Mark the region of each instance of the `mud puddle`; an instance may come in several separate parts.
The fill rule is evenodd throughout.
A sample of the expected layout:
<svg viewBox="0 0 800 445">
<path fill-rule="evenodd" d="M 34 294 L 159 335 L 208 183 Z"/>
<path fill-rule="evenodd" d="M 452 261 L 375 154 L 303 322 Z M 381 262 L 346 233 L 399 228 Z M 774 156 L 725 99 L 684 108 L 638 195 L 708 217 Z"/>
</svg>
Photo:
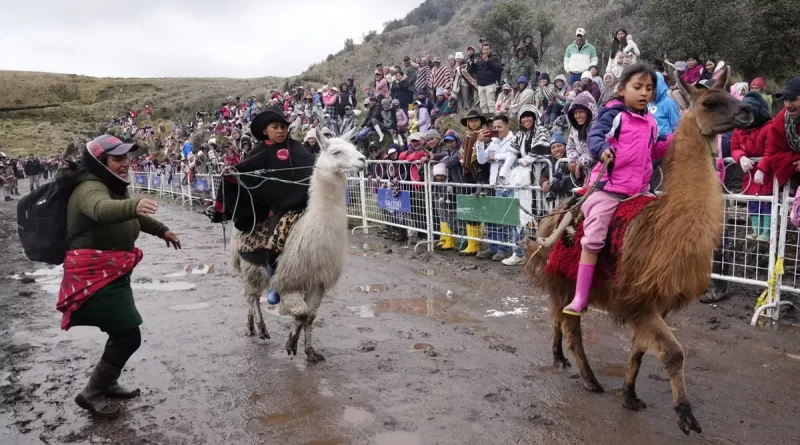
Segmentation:
<svg viewBox="0 0 800 445">
<path fill-rule="evenodd" d="M 344 407 L 343 420 L 349 424 L 358 425 L 369 423 L 375 420 L 375 415 L 363 409 L 355 407 L 349 406 Z"/>
<path fill-rule="evenodd" d="M 388 291 L 392 287 L 386 284 L 372 284 L 370 285 L 362 285 L 358 287 L 359 291 L 365 293 L 383 293 Z"/>
<path fill-rule="evenodd" d="M 447 323 L 480 323 L 479 321 L 469 316 L 464 313 L 452 310 L 456 302 L 451 298 L 427 297 L 412 297 L 414 298 L 394 299 L 390 299 L 380 300 L 376 305 L 377 312 L 386 312 L 432 318 L 439 321 Z"/>
</svg>

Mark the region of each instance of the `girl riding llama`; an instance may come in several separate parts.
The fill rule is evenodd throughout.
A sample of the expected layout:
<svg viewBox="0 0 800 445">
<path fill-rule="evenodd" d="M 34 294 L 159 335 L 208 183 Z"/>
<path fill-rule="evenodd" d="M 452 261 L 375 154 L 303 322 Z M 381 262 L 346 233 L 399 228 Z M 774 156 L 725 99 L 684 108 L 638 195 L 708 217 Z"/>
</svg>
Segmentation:
<svg viewBox="0 0 800 445">
<path fill-rule="evenodd" d="M 665 155 L 672 135 L 658 139 L 658 126 L 653 116 L 649 114 L 647 106 L 654 98 L 657 81 L 655 72 L 643 64 L 630 65 L 623 71 L 617 90 L 617 96 L 601 109 L 588 137 L 589 151 L 594 158 L 604 162 L 612 162 L 605 171 L 600 163 L 592 171 L 590 183 L 594 183 L 600 178 L 596 189 L 581 206 L 585 217 L 584 234 L 577 278 L 575 295 L 571 303 L 563 309 L 564 314 L 581 316 L 588 306 L 594 272 L 599 253 L 605 245 L 610 222 L 620 202 L 649 193 L 653 159 L 660 159 Z"/>
</svg>

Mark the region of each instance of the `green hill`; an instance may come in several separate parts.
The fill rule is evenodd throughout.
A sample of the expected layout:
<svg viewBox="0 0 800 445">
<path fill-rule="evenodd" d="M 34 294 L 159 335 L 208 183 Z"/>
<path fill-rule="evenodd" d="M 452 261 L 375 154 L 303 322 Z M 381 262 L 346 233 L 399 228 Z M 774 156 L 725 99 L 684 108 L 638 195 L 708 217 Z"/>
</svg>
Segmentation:
<svg viewBox="0 0 800 445">
<path fill-rule="evenodd" d="M 189 118 L 200 108 L 211 110 L 229 96 L 246 96 L 257 94 L 261 97 L 282 84 L 284 79 L 271 77 L 251 79 L 185 78 L 155 78 L 149 79 L 121 78 L 96 78 L 76 75 L 11 71 L 0 71 L 0 83 L 3 87 L 3 93 L 0 97 L 0 109 L 55 104 L 59 107 L 36 110 L 0 112 L 0 145 L 5 152 L 11 154 L 24 154 L 32 152 L 45 156 L 63 151 L 67 144 L 77 138 L 87 138 L 103 132 L 110 117 L 122 115 L 132 108 L 142 111 L 146 104 L 153 106 L 153 119 Z"/>
</svg>

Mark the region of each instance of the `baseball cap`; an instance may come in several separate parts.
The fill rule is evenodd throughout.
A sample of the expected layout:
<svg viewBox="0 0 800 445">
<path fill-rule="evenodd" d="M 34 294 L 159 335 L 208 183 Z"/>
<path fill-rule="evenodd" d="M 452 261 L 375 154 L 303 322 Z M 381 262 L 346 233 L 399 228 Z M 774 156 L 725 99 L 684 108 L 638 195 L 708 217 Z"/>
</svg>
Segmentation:
<svg viewBox="0 0 800 445">
<path fill-rule="evenodd" d="M 578 35 L 585 36 L 585 29 L 583 28 L 578 28 L 576 31 L 575 35 L 577 36 Z"/>
<path fill-rule="evenodd" d="M 95 158 L 103 154 L 114 156 L 118 156 L 126 154 L 130 152 L 138 150 L 138 144 L 124 143 L 115 136 L 106 134 L 98 137 L 88 142 L 86 146 L 88 150 Z"/>
<path fill-rule="evenodd" d="M 408 139 L 410 141 L 421 141 L 423 140 L 423 136 L 421 133 L 417 132 L 410 135 Z"/>
<path fill-rule="evenodd" d="M 774 97 L 779 100 L 795 100 L 800 94 L 800 75 L 788 81 L 790 82 L 780 91 Z"/>
</svg>

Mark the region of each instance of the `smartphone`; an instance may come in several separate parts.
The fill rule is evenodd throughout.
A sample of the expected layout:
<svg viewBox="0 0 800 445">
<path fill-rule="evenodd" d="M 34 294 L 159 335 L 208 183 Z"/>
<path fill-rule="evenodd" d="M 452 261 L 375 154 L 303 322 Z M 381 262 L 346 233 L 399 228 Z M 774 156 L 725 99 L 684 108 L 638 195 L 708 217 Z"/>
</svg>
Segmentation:
<svg viewBox="0 0 800 445">
<path fill-rule="evenodd" d="M 499 132 L 495 130 L 490 130 L 490 137 L 494 138 L 498 138 L 499 136 Z"/>
</svg>

